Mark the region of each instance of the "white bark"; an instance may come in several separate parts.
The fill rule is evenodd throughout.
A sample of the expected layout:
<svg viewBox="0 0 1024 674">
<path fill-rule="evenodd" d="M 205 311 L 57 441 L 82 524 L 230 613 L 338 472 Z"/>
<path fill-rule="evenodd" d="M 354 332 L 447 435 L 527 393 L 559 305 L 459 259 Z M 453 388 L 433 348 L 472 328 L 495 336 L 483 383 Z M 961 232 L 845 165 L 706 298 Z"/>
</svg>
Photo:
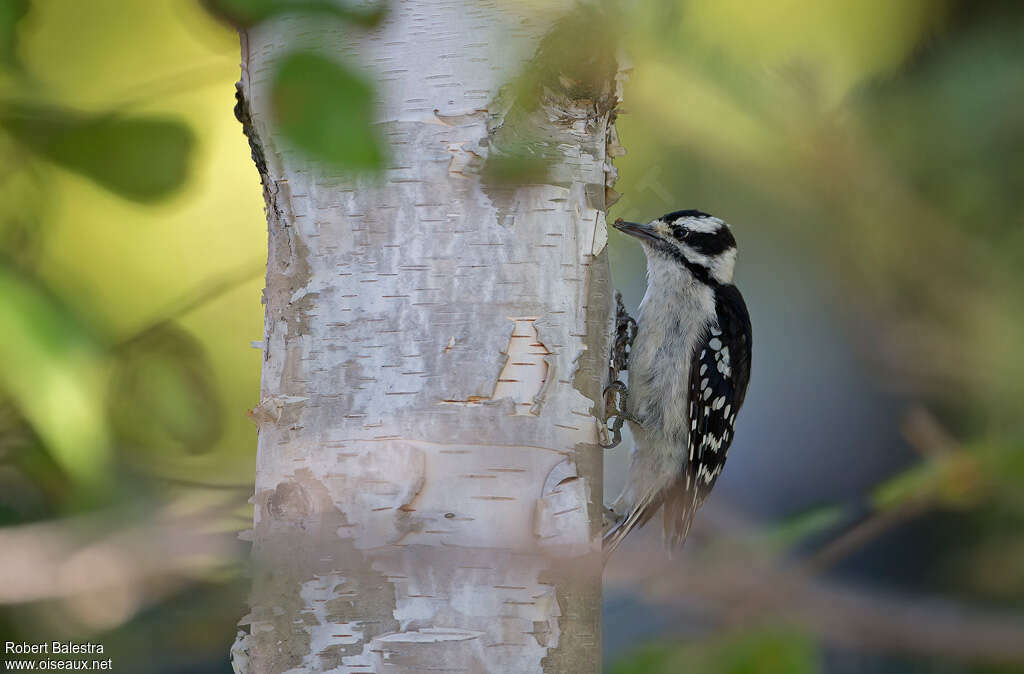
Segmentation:
<svg viewBox="0 0 1024 674">
<path fill-rule="evenodd" d="M 252 116 L 247 131 L 257 150 L 268 205 L 269 241 L 262 392 L 254 416 L 260 425 L 253 536 L 255 572 L 250 631 L 234 648 L 236 667 L 253 672 L 598 671 L 600 659 L 600 584 L 601 452 L 596 443 L 607 362 L 611 301 L 605 246 L 606 187 L 615 176 L 610 164 L 617 85 L 614 70 L 598 90 L 582 97 L 546 88 L 539 108 L 526 110 L 503 89 L 532 56 L 545 29 L 478 2 L 397 1 L 384 27 L 365 36 L 329 23 L 282 19 L 244 34 L 242 90 Z M 381 181 L 354 181 L 322 172 L 273 137 L 268 86 L 275 58 L 306 41 L 370 72 L 379 85 L 381 135 L 389 141 L 392 159 Z M 511 187 L 483 183 L 480 168 L 513 126 L 530 130 L 558 155 L 548 184 Z"/>
</svg>

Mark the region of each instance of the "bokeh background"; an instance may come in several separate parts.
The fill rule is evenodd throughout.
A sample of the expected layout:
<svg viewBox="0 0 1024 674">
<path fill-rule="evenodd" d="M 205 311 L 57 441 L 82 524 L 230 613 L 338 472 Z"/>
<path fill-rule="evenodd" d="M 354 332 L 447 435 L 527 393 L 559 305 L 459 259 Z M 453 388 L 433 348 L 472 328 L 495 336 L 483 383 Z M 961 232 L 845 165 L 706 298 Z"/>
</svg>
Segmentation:
<svg viewBox="0 0 1024 674">
<path fill-rule="evenodd" d="M 601 11 L 631 66 L 617 128 L 628 153 L 617 160 L 621 198 L 609 214 L 638 221 L 680 208 L 700 208 L 732 222 L 741 250 L 737 276 L 751 309 L 755 341 L 752 383 L 727 468 L 681 556 L 664 558 L 655 526 L 630 539 L 606 570 L 604 645 L 608 671 L 750 674 L 873 673 L 1001 674 L 1024 671 L 1024 232 L 1021 203 L 1024 184 L 1024 5 L 992 0 L 781 0 L 770 3 L 697 0 L 608 3 Z M 103 643 L 118 672 L 230 672 L 227 655 L 248 592 L 244 545 L 235 535 L 249 524 L 256 432 L 245 411 L 258 402 L 265 225 L 258 177 L 232 109 L 239 56 L 236 31 L 193 0 L 6 0 L 0 7 L 0 405 L 0 641 L 71 639 Z M 616 284 L 633 310 L 643 293 L 643 257 L 634 241 L 611 232 L 610 252 Z M 510 12 L 553 23 L 573 4 L 505 0 Z M 606 460 L 606 494 L 620 486 L 628 440 Z M 236 19 L 245 0 L 223 0 L 220 8 Z"/>
</svg>

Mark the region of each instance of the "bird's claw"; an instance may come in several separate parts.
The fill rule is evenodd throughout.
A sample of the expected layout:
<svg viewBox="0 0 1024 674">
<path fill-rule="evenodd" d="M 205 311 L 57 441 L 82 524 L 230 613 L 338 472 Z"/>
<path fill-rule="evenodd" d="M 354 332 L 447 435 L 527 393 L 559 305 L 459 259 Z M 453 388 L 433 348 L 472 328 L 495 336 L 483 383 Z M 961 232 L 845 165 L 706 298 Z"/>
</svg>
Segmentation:
<svg viewBox="0 0 1024 674">
<path fill-rule="evenodd" d="M 620 372 L 627 370 L 629 357 L 633 341 L 636 335 L 637 325 L 634 319 L 626 312 L 621 294 L 617 290 L 615 294 L 616 312 L 615 338 L 609 361 L 609 379 L 612 383 L 603 391 L 606 423 L 602 437 L 612 436 L 610 442 L 599 441 L 600 446 L 605 449 L 613 448 L 621 442 L 621 429 L 625 421 L 632 420 L 625 412 L 626 407 L 627 387 L 618 377 Z M 611 426 L 607 425 L 610 420 Z"/>
<path fill-rule="evenodd" d="M 603 442 L 598 443 L 604 449 L 612 449 L 621 442 L 621 429 L 624 423 L 629 418 L 624 410 L 628 389 L 623 382 L 616 380 L 604 389 L 606 432 L 611 434 L 611 441 L 607 443 Z M 611 427 L 607 426 L 607 421 L 611 421 Z"/>
</svg>

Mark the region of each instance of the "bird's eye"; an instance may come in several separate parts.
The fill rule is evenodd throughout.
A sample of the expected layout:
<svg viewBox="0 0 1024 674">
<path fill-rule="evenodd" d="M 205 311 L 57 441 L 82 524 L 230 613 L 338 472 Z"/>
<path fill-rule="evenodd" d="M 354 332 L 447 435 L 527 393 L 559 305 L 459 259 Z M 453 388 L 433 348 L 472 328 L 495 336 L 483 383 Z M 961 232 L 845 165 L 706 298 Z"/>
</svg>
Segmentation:
<svg viewBox="0 0 1024 674">
<path fill-rule="evenodd" d="M 672 227 L 673 236 L 679 240 L 685 240 L 689 234 L 689 231 L 685 228 L 681 226 L 676 225 Z"/>
</svg>

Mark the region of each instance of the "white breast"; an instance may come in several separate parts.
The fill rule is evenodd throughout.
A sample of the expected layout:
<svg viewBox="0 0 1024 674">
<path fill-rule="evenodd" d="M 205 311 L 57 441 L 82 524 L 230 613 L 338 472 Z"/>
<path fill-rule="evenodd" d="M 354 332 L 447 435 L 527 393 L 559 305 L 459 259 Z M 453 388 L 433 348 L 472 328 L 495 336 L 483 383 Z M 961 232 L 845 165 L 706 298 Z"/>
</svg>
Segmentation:
<svg viewBox="0 0 1024 674">
<path fill-rule="evenodd" d="M 677 262 L 655 253 L 648 253 L 648 285 L 637 319 L 638 329 L 629 364 L 629 411 L 644 424 L 637 442 L 673 455 L 663 457 L 681 467 L 689 428 L 687 413 L 688 381 L 691 355 L 696 341 L 707 324 L 716 325 L 713 291 L 707 285 L 696 281 L 690 272 Z"/>
</svg>

